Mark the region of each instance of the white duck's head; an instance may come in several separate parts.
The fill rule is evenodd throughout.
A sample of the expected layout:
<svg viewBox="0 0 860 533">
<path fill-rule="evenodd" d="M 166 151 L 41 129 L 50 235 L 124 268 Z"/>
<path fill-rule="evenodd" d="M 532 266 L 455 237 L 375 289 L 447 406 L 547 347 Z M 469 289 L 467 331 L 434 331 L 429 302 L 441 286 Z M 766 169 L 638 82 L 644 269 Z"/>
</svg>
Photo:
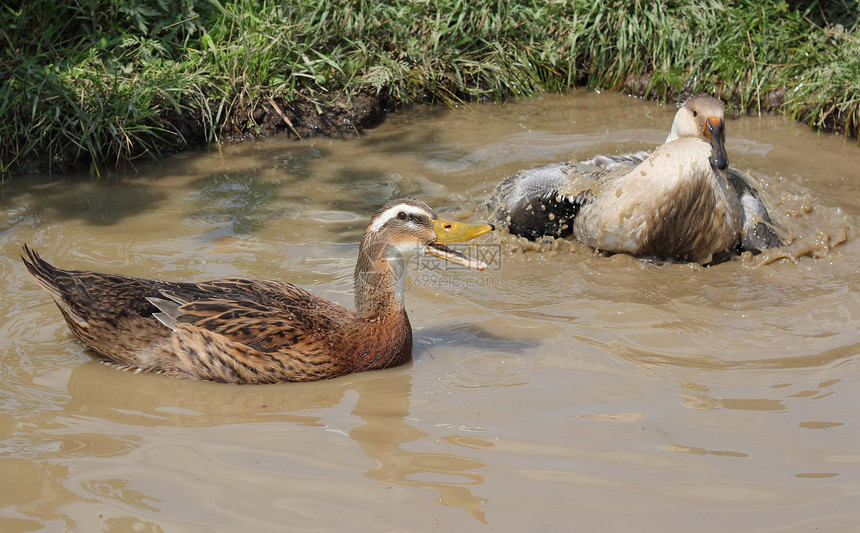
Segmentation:
<svg viewBox="0 0 860 533">
<path fill-rule="evenodd" d="M 669 142 L 684 137 L 698 137 L 710 143 L 712 147 L 711 163 L 717 170 L 724 170 L 728 165 L 728 158 L 725 148 L 725 126 L 724 122 L 725 106 L 720 100 L 709 95 L 704 94 L 689 98 L 676 113 L 669 135 L 665 142 Z"/>
</svg>

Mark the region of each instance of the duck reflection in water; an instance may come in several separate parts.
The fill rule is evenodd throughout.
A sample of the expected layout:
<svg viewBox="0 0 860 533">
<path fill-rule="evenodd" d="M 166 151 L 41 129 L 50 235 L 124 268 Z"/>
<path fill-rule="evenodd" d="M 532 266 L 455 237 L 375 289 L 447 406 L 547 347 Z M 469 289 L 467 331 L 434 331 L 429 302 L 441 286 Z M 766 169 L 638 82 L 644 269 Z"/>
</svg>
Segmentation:
<svg viewBox="0 0 860 533">
<path fill-rule="evenodd" d="M 338 446 L 328 452 L 315 446 L 332 435 L 348 435 L 375 464 L 363 474 L 367 479 L 413 489 L 430 489 L 439 493 L 437 502 L 447 507 L 461 509 L 480 522 L 487 523 L 482 507 L 489 500 L 472 492 L 485 481 L 480 471 L 486 465 L 470 456 L 438 452 L 439 443 L 409 421 L 412 379 L 408 372 L 400 369 L 314 383 L 296 383 L 289 386 L 227 387 L 205 382 L 192 383 L 149 376 L 114 372 L 103 365 L 92 363 L 76 367 L 69 379 L 70 400 L 62 409 L 63 418 L 74 419 L 81 416 L 108 422 L 109 428 L 121 423 L 125 435 L 134 427 L 160 427 L 189 428 L 197 436 L 200 428 L 235 428 L 243 434 L 240 451 L 230 438 L 226 443 L 211 438 L 209 444 L 196 438 L 189 445 L 197 451 L 194 463 L 177 466 L 180 470 L 188 469 L 200 483 L 198 468 L 214 470 L 210 475 L 219 479 L 224 468 L 240 468 L 243 475 L 259 475 L 249 471 L 244 456 L 253 455 L 256 461 L 270 465 L 265 475 L 278 473 L 276 484 L 295 485 L 292 473 L 300 471 L 306 454 L 311 465 L 325 459 L 327 453 L 341 454 L 343 449 Z M 283 430 L 308 436 L 297 441 L 309 443 L 316 449 L 267 449 L 273 435 Z M 127 446 L 116 455 L 131 455 L 137 448 L 160 447 L 159 441 L 148 438 L 129 441 L 127 434 L 122 440 Z M 355 404 L 347 418 L 337 406 L 356 397 Z M 456 445 L 463 437 L 462 432 L 453 430 L 453 434 L 439 437 Z M 209 464 L 210 457 L 229 457 L 237 464 Z M 249 430 L 247 424 L 268 428 L 263 432 Z M 175 446 L 182 446 L 180 435 L 170 437 Z M 212 395 L 217 389 L 220 401 L 212 402 Z M 412 450 L 424 448 L 424 452 L 404 449 L 408 442 Z M 111 434 L 104 434 L 104 440 L 115 440 Z M 251 434 L 267 435 L 258 441 Z M 105 373 L 113 373 L 113 379 L 105 379 Z M 492 442 L 480 439 L 487 447 L 492 446 Z M 347 432 L 341 431 L 344 426 L 353 428 Z M 356 426 L 356 415 L 363 423 Z M 281 498 L 285 491 L 275 491 Z M 341 471 L 337 476 L 350 475 Z"/>
<path fill-rule="evenodd" d="M 430 435 L 405 421 L 409 415 L 409 401 L 411 394 L 411 377 L 405 373 L 388 380 L 385 389 L 367 381 L 365 392 L 361 393 L 352 414 L 359 416 L 366 423 L 351 430 L 349 434 L 377 464 L 364 475 L 370 479 L 405 487 L 430 489 L 439 491 L 440 495 L 437 501 L 445 506 L 461 508 L 478 521 L 487 524 L 482 506 L 488 500 L 472 493 L 471 487 L 481 485 L 485 480 L 478 470 L 485 467 L 483 463 L 471 458 L 449 453 L 407 451 L 402 445 L 412 442 L 414 448 Z M 430 449 L 435 449 L 439 444 L 433 444 Z M 489 447 L 492 443 L 485 441 Z"/>
</svg>

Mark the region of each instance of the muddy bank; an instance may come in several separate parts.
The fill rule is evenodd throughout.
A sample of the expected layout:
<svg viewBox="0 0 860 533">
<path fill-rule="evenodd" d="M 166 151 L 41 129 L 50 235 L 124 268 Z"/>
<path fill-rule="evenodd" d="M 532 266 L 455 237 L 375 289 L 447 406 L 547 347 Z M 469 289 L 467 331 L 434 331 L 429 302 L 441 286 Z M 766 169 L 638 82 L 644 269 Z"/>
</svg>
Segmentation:
<svg viewBox="0 0 860 533">
<path fill-rule="evenodd" d="M 299 139 L 321 136 L 341 138 L 359 135 L 366 129 L 375 127 L 384 120 L 386 114 L 397 111 L 398 107 L 386 94 L 364 91 L 351 95 L 341 95 L 333 105 L 318 106 L 307 99 L 300 98 L 289 103 L 281 98 L 266 97 L 249 103 L 243 103 L 235 107 L 224 127 L 221 140 L 226 143 L 232 143 L 281 135 Z M 726 103 L 730 113 L 735 117 L 758 112 L 776 114 L 784 114 L 785 94 L 784 88 L 763 93 L 756 101 L 743 101 L 741 91 L 724 88 L 714 94 Z M 832 105 L 832 112 L 823 119 L 825 126 L 819 130 L 856 139 L 858 134 L 858 125 L 843 111 Z M 641 97 L 654 101 L 664 99 L 649 90 L 649 74 L 638 78 L 628 77 L 624 85 L 624 92 L 630 96 Z M 692 95 L 694 91 L 683 88 L 665 99 L 669 103 L 680 103 Z M 815 118 L 808 114 L 799 117 L 799 121 L 809 124 Z"/>
<path fill-rule="evenodd" d="M 265 96 L 251 101 L 235 103 L 221 128 L 219 143 L 232 144 L 279 136 L 297 139 L 305 139 L 321 136 L 335 138 L 347 138 L 360 135 L 365 130 L 379 125 L 388 113 L 396 112 L 399 107 L 385 92 L 363 90 L 352 94 L 343 94 L 329 104 L 318 104 L 309 97 L 302 95 L 290 101 L 280 97 Z M 204 148 L 210 141 L 207 137 L 207 125 L 199 114 L 176 114 L 169 118 L 178 134 L 165 133 L 157 152 L 140 153 L 133 160 L 159 158 L 187 150 Z M 93 163 L 86 153 L 69 150 L 43 158 L 32 157 L 19 165 L 17 174 L 53 173 L 64 174 L 86 171 Z M 740 91 L 726 89 L 716 93 L 727 105 L 734 117 L 757 112 L 779 114 L 784 112 L 784 89 L 770 91 L 754 102 L 742 101 Z M 624 92 L 631 96 L 670 102 L 681 102 L 693 93 L 688 89 L 678 91 L 668 97 L 654 94 L 649 87 L 649 75 L 636 78 L 628 77 L 624 85 Z M 832 106 L 833 112 L 822 121 L 827 126 L 820 131 L 839 134 L 851 138 L 857 138 L 858 125 L 844 112 Z M 810 123 L 814 117 L 806 116 L 800 121 Z"/>
<path fill-rule="evenodd" d="M 762 92 L 755 100 L 744 100 L 742 87 L 731 88 L 722 84 L 713 94 L 727 104 L 727 110 L 734 118 L 752 113 L 788 114 L 785 104 L 785 87 Z M 860 122 L 844 109 L 839 107 L 836 102 L 831 102 L 825 106 L 829 111 L 820 117 L 821 125 L 818 130 L 827 133 L 835 133 L 849 139 L 857 139 L 860 132 Z M 695 91 L 688 88 L 672 92 L 670 98 L 665 98 L 652 90 L 650 83 L 652 74 L 646 74 L 638 77 L 629 76 L 625 79 L 624 90 L 628 95 L 646 98 L 653 101 L 664 100 L 668 102 L 681 102 L 693 95 Z M 811 104 L 803 105 L 795 118 L 800 122 L 812 127 L 817 117 Z"/>
<path fill-rule="evenodd" d="M 278 97 L 267 96 L 247 102 L 241 101 L 235 104 L 220 129 L 219 143 L 231 144 L 281 135 L 298 139 L 304 139 L 319 136 L 343 138 L 359 135 L 366 129 L 376 126 L 384 119 L 385 113 L 393 110 L 386 95 L 363 91 L 348 95 L 342 95 L 329 105 L 317 105 L 308 96 L 301 96 L 291 101 Z M 164 131 L 156 151 L 138 153 L 130 159 L 138 160 L 157 159 L 187 150 L 205 148 L 211 141 L 207 136 L 208 126 L 200 113 L 174 113 L 167 118 L 172 131 Z M 85 171 L 91 167 L 92 160 L 88 153 L 71 148 L 61 153 L 46 155 L 32 154 L 14 168 L 12 174 L 34 174 L 43 173 L 66 174 Z"/>
<path fill-rule="evenodd" d="M 349 95 L 343 94 L 332 104 L 319 107 L 306 97 L 290 101 L 280 98 L 265 97 L 251 102 L 241 102 L 234 107 L 222 131 L 222 141 L 230 143 L 281 135 L 286 135 L 301 139 L 317 136 L 325 136 L 339 138 L 359 135 L 366 129 L 376 126 L 383 120 L 385 113 L 392 110 L 387 95 L 363 91 Z"/>
</svg>

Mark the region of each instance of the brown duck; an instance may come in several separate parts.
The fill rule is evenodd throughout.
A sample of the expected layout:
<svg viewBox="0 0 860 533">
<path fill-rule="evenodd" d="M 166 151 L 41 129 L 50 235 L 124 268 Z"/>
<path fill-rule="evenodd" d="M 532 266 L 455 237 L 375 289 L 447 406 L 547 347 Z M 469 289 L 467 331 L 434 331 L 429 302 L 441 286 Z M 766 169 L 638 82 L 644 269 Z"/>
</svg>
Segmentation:
<svg viewBox="0 0 860 533">
<path fill-rule="evenodd" d="M 72 331 L 107 363 L 125 369 L 159 373 L 179 378 L 248 384 L 319 380 L 362 371 L 391 367 L 410 361 L 412 349 L 412 331 L 403 300 L 405 265 L 402 254 L 424 245 L 430 254 L 467 267 L 482 270 L 487 266 L 447 247 L 443 243 L 466 241 L 494 229 L 491 225 L 457 223 L 440 219 L 425 203 L 410 198 L 389 202 L 373 216 L 361 240 L 354 278 L 356 312 L 315 296 L 291 283 L 228 278 L 197 283 L 182 283 L 143 279 L 124 275 L 60 269 L 49 264 L 25 245 L 24 265 L 37 282 L 50 293 Z"/>
</svg>

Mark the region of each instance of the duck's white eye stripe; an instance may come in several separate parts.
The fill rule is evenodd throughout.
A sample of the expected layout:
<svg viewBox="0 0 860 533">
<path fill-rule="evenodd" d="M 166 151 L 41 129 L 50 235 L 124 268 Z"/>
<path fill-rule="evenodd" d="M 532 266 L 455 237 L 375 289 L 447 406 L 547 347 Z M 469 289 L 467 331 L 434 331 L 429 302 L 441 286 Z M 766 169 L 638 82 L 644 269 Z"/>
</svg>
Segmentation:
<svg viewBox="0 0 860 533">
<path fill-rule="evenodd" d="M 405 204 L 399 204 L 389 208 L 384 211 L 375 219 L 370 227 L 371 231 L 377 231 L 390 220 L 397 217 L 397 215 L 401 212 L 414 215 L 427 215 L 426 211 L 413 205 Z"/>
</svg>

